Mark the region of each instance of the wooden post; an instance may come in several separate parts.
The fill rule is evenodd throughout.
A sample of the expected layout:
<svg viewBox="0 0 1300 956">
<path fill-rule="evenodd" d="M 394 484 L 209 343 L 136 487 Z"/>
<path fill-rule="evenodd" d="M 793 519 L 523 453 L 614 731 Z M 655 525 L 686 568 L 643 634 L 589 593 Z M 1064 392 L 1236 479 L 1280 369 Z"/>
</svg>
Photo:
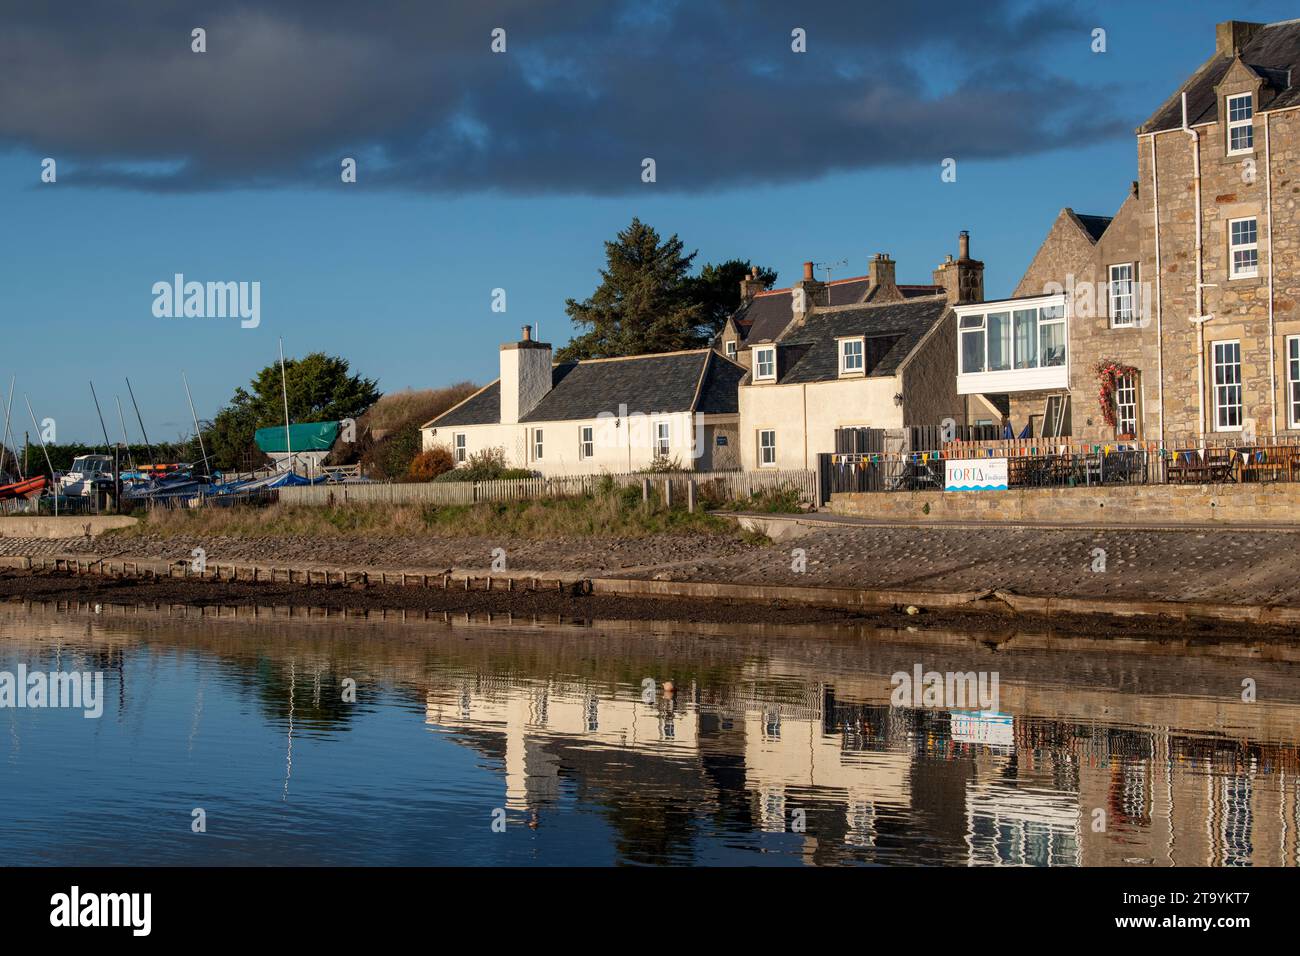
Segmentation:
<svg viewBox="0 0 1300 956">
<path fill-rule="evenodd" d="M 673 503 L 672 492 L 672 482 L 670 478 L 664 478 L 664 504 L 665 508 L 671 509 Z"/>
<path fill-rule="evenodd" d="M 688 479 L 687 492 L 687 497 L 688 511 L 692 513 L 696 511 L 697 503 L 697 486 L 695 478 Z"/>
<path fill-rule="evenodd" d="M 642 492 L 643 502 L 648 503 L 650 499 L 650 478 L 642 478 Z"/>
</svg>

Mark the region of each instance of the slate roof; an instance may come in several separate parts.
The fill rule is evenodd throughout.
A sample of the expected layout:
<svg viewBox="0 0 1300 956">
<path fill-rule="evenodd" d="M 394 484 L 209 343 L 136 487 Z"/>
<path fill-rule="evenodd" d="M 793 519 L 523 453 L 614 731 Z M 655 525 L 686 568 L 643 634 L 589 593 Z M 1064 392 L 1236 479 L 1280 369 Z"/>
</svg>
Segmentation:
<svg viewBox="0 0 1300 956">
<path fill-rule="evenodd" d="M 929 331 L 949 313 L 950 305 L 945 296 L 935 295 L 908 301 L 845 308 L 812 313 L 803 325 L 789 332 L 778 346 L 778 382 L 795 383 L 835 380 L 839 378 L 838 338 L 859 335 L 866 337 L 866 373 L 867 377 L 893 375 Z"/>
<path fill-rule="evenodd" d="M 761 292 L 736 313 L 735 320 L 743 340 L 748 343 L 775 340 L 793 319 L 791 288 Z M 870 286 L 869 275 L 832 281 L 828 286 L 830 307 L 835 307 L 863 303 Z M 901 285 L 897 287 L 905 298 L 935 295 L 941 287 L 930 285 Z"/>
<path fill-rule="evenodd" d="M 1072 213 L 1089 235 L 1094 244 L 1099 241 L 1114 217 L 1097 216 Z"/>
<path fill-rule="evenodd" d="M 775 339 L 793 318 L 791 289 L 784 289 L 760 293 L 738 311 L 735 318 L 736 324 L 745 341 L 766 341 Z"/>
<path fill-rule="evenodd" d="M 862 302 L 870 283 L 869 277 L 864 276 L 842 280 L 836 280 L 829 283 L 829 306 L 835 306 L 856 304 Z"/>
<path fill-rule="evenodd" d="M 1238 52 L 1242 62 L 1263 79 L 1266 88 L 1278 93 L 1274 98 L 1256 106 L 1257 113 L 1300 104 L 1300 36 L 1300 20 L 1290 20 L 1262 26 Z M 1234 60 L 1233 56 L 1216 54 L 1198 68 L 1151 117 L 1138 129 L 1139 133 L 1176 129 L 1182 125 L 1181 94 L 1187 92 L 1189 126 L 1218 120 L 1217 99 L 1213 89 L 1223 78 Z"/>
<path fill-rule="evenodd" d="M 734 414 L 738 412 L 737 386 L 746 369 L 708 349 L 654 354 L 626 358 L 559 363 L 552 367 L 552 387 L 532 411 L 521 418 L 522 423 L 595 419 L 601 412 L 617 413 L 621 403 L 630 412 L 650 413 L 695 411 L 708 414 Z M 442 427 L 500 423 L 500 383 L 498 379 L 423 427 Z"/>
<path fill-rule="evenodd" d="M 439 427 L 498 423 L 500 418 L 500 395 L 498 379 L 434 419 L 426 423 L 423 427 L 435 426 Z"/>
</svg>

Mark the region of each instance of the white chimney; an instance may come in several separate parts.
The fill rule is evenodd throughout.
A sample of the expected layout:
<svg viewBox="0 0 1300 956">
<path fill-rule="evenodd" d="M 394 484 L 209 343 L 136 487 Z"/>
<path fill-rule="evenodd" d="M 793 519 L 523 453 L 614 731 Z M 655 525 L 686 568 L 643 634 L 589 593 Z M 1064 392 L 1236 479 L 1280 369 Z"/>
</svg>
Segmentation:
<svg viewBox="0 0 1300 956">
<path fill-rule="evenodd" d="M 513 425 L 533 410 L 552 386 L 552 348 L 550 344 L 532 340 L 530 327 L 524 325 L 520 342 L 501 344 L 500 349 L 500 423 Z"/>
</svg>

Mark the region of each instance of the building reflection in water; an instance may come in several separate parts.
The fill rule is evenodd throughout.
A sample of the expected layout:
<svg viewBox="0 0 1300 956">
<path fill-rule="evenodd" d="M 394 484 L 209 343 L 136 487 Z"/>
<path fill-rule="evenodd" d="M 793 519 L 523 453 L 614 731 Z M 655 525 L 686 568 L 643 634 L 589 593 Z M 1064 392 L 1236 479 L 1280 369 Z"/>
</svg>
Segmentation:
<svg viewBox="0 0 1300 956">
<path fill-rule="evenodd" d="M 809 862 L 955 863 L 973 865 L 1206 865 L 1296 865 L 1300 858 L 1296 744 L 1267 744 L 1215 734 L 1056 719 L 1011 713 L 981 714 L 890 707 L 884 682 L 872 700 L 858 681 L 842 700 L 837 682 L 738 681 L 720 690 L 691 685 L 668 697 L 659 692 L 647 703 L 633 687 L 598 688 L 579 681 L 492 677 L 467 678 L 427 693 L 427 723 L 501 761 L 505 807 L 533 821 L 561 805 L 566 777 L 589 800 L 607 806 L 642 805 L 647 818 L 676 803 L 682 816 L 679 849 L 690 844 L 691 812 L 721 821 L 737 832 L 783 833 L 800 842 L 799 855 Z M 1214 702 L 1169 698 L 1170 717 L 1188 717 Z"/>
<path fill-rule="evenodd" d="M 445 819 L 481 819 L 480 788 L 492 789 L 514 824 L 600 845 L 587 856 L 603 858 L 604 844 L 581 815 L 598 814 L 612 840 L 611 859 L 633 863 L 743 861 L 758 853 L 776 862 L 1071 866 L 1293 866 L 1300 862 L 1297 774 L 1300 770 L 1300 663 L 1282 649 L 1214 649 L 1139 642 L 1121 655 L 1114 640 L 1054 646 L 1052 637 L 1027 634 L 997 643 L 949 633 L 753 637 L 623 634 L 594 629 L 445 631 L 414 627 L 129 618 L 34 616 L 23 608 L 0 608 L 0 654 L 29 666 L 104 671 L 109 720 L 126 740 L 153 744 L 178 722 L 187 763 L 205 742 L 274 740 L 276 804 L 340 806 L 316 777 L 382 716 L 394 728 L 421 721 L 440 738 L 479 755 L 468 773 L 425 736 L 399 736 L 355 786 L 399 815 L 420 799 L 420 790 L 383 789 L 400 768 L 434 775 Z M 891 707 L 889 674 L 919 662 L 936 670 L 999 672 L 1000 700 L 994 712 Z M 54 724 L 10 712 L 10 764 L 22 768 L 23 729 Z M 93 755 L 98 727 L 51 739 Z M 1262 688 L 1258 703 L 1244 703 L 1237 695 L 1245 669 Z M 337 688 L 353 679 L 362 689 L 361 704 L 347 702 Z M 672 665 L 675 684 L 640 676 Z M 226 704 L 225 723 L 209 731 L 209 713 Z M 148 800 L 150 780 L 136 794 Z"/>
</svg>

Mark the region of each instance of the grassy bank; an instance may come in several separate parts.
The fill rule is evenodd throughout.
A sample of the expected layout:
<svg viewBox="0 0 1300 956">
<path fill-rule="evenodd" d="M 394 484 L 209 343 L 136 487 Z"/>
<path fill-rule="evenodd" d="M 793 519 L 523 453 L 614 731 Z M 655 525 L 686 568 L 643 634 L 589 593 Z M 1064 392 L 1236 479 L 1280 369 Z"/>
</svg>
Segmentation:
<svg viewBox="0 0 1300 956">
<path fill-rule="evenodd" d="M 110 532 L 114 541 L 153 536 L 220 536 L 245 538 L 387 536 L 418 536 L 432 534 L 448 536 L 506 536 L 541 539 L 562 537 L 633 538 L 666 533 L 696 533 L 749 537 L 728 520 L 704 513 L 642 502 L 639 488 L 626 488 L 575 498 L 465 505 L 408 505 L 352 504 L 334 507 L 274 505 L 258 508 L 244 507 L 160 510 L 146 513 L 134 527 Z"/>
</svg>

